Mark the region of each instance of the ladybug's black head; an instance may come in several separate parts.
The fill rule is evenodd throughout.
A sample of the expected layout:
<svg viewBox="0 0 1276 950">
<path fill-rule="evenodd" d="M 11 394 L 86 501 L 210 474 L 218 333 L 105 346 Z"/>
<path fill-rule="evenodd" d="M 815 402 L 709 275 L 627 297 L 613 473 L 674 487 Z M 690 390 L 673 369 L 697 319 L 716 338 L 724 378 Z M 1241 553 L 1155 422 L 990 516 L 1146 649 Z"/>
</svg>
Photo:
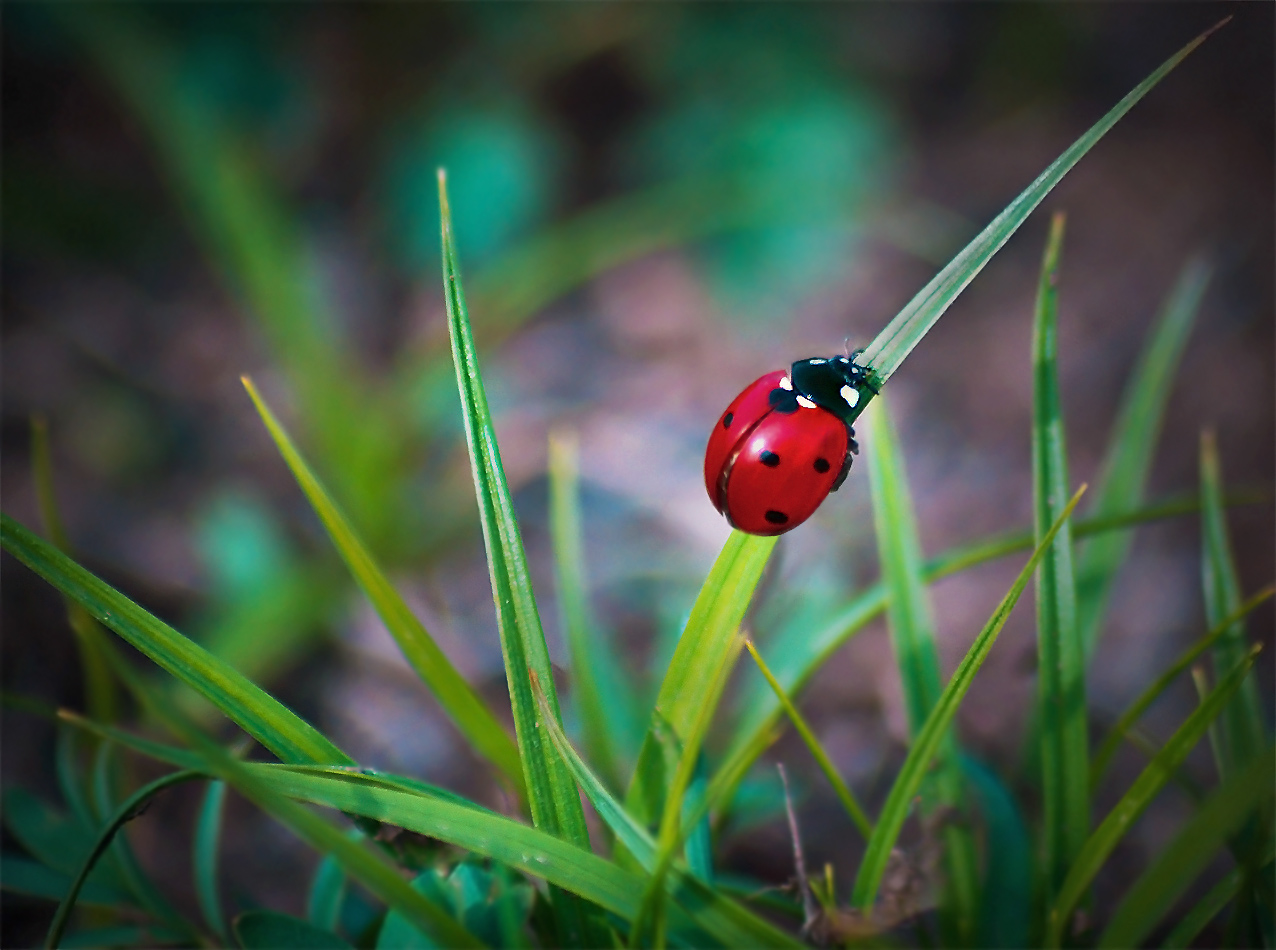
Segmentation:
<svg viewBox="0 0 1276 950">
<path fill-rule="evenodd" d="M 869 385 L 867 371 L 850 357 L 841 355 L 829 358 L 814 358 L 793 362 L 790 372 L 793 389 L 819 406 L 844 419 L 851 418 L 862 397 L 861 388 Z"/>
</svg>

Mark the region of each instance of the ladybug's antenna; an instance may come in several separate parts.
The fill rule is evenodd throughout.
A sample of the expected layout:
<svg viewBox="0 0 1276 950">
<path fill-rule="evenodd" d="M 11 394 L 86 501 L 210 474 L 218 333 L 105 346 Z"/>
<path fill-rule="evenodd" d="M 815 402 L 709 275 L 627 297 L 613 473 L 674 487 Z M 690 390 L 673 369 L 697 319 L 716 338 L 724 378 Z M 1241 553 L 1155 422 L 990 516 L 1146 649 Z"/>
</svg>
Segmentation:
<svg viewBox="0 0 1276 950">
<path fill-rule="evenodd" d="M 843 350 L 848 359 L 852 357 L 852 355 L 849 344 L 850 338 L 848 334 L 844 339 Z"/>
</svg>

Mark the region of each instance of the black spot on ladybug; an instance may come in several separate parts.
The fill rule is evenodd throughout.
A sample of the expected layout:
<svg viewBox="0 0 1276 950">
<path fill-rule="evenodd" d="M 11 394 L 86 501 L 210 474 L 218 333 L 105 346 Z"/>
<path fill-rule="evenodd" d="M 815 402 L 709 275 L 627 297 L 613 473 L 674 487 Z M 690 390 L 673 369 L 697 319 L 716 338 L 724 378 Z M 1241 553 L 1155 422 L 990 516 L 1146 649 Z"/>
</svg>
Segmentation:
<svg viewBox="0 0 1276 950">
<path fill-rule="evenodd" d="M 789 519 L 787 515 L 782 512 L 775 510 L 768 510 L 765 514 L 765 520 L 770 523 L 780 525 L 787 523 Z"/>
<path fill-rule="evenodd" d="M 828 471 L 831 467 L 829 461 L 823 458 L 816 458 L 813 464 L 814 468 L 817 472 L 822 474 Z"/>
<path fill-rule="evenodd" d="M 776 387 L 769 394 L 769 403 L 774 410 L 785 414 L 796 412 L 798 408 L 797 395 L 794 391 Z"/>
<path fill-rule="evenodd" d="M 760 455 L 760 460 L 764 466 L 774 468 L 780 464 L 780 457 L 776 454 L 767 450 L 763 450 Z"/>
<path fill-rule="evenodd" d="M 733 420 L 733 413 L 729 412 L 723 417 L 722 424 L 723 428 L 725 429 L 729 428 Z"/>
</svg>

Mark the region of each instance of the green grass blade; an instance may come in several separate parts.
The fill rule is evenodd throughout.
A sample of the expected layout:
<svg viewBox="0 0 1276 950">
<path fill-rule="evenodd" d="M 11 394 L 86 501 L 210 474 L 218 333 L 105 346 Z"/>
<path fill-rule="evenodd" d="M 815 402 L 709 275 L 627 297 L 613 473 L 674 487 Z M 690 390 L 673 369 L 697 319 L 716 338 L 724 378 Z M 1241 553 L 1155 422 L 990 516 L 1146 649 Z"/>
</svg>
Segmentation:
<svg viewBox="0 0 1276 950">
<path fill-rule="evenodd" d="M 789 695 L 795 695 L 836 651 L 886 609 L 886 588 L 880 581 L 861 592 L 823 624 L 790 632 L 787 636 L 767 643 L 773 673 Z M 729 770 L 741 776 L 778 734 L 777 724 L 785 713 L 769 686 L 759 683 L 752 687 L 747 685 L 739 705 L 742 711 L 735 736 L 714 778 Z M 999 534 L 955 548 L 930 559 L 923 566 L 923 576 L 927 584 L 989 561 L 1033 548 L 1033 532 L 1025 530 Z M 1117 516 L 1092 517 L 1075 521 L 1073 538 L 1090 537 L 1200 510 L 1199 495 L 1184 495 L 1158 501 Z M 1234 504 L 1258 503 L 1268 496 L 1259 494 L 1231 497 Z"/>
<path fill-rule="evenodd" d="M 870 487 L 879 561 L 887 592 L 887 614 L 891 643 L 900 676 L 911 738 L 915 741 L 943 691 L 933 621 L 923 573 L 920 540 L 902 453 L 885 404 L 879 397 L 872 415 L 873 452 L 869 454 Z M 978 872 L 974 840 L 968 827 L 950 822 L 943 828 L 947 885 L 944 910 L 947 924 L 962 943 L 973 939 L 977 914 Z M 923 811 L 962 808 L 963 791 L 956 740 L 946 733 L 939 746 L 940 763 L 932 779 L 921 786 Z"/>
<path fill-rule="evenodd" d="M 866 840 L 870 838 L 873 830 L 872 823 L 855 797 L 843 780 L 804 718 L 784 690 L 751 641 L 746 640 L 745 644 L 761 672 L 775 694 L 777 699 L 829 782 L 854 825 L 858 828 Z"/>
<path fill-rule="evenodd" d="M 1094 791 L 1126 735 L 1146 710 L 1180 674 L 1186 670 L 1239 620 L 1246 616 L 1276 593 L 1276 586 L 1269 585 L 1250 598 L 1235 611 L 1215 626 L 1184 653 L 1136 698 L 1118 718 L 1095 753 L 1091 767 L 1091 791 Z"/>
<path fill-rule="evenodd" d="M 574 435 L 555 431 L 549 440 L 550 512 L 549 516 L 554 552 L 559 605 L 570 662 L 572 697 L 582 724 L 585 747 L 598 768 L 613 782 L 622 779 L 622 763 L 632 757 L 641 728 L 631 678 L 625 675 L 609 642 L 598 628 L 588 606 L 578 481 L 578 446 Z"/>
<path fill-rule="evenodd" d="M 1203 260 L 1193 260 L 1184 268 L 1167 299 L 1124 394 L 1110 438 L 1089 511 L 1097 517 L 1114 516 L 1139 507 L 1177 372 L 1212 272 Z M 1093 655 L 1116 575 L 1127 554 L 1131 541 L 1130 534 L 1112 533 L 1089 541 L 1080 548 L 1076 561 L 1077 623 L 1088 659 Z"/>
<path fill-rule="evenodd" d="M 128 798 L 115 812 L 100 833 L 81 865 L 53 918 L 44 945 L 47 949 L 59 946 L 82 887 L 95 866 L 111 844 L 117 831 L 128 821 L 137 816 L 156 794 L 177 784 L 204 777 L 201 772 L 181 771 L 167 775 L 144 786 Z"/>
<path fill-rule="evenodd" d="M 1270 806 L 1270 800 L 1276 788 L 1276 749 L 1261 754 L 1219 788 L 1198 810 L 1132 886 L 1116 909 L 1099 939 L 1098 947 L 1117 948 L 1138 946 L 1157 925 L 1186 889 L 1227 844 L 1229 839 L 1257 808 Z"/>
<path fill-rule="evenodd" d="M 442 708 L 473 748 L 497 768 L 520 795 L 524 795 L 522 768 L 516 746 L 492 710 L 462 676 L 400 596 L 335 501 L 305 461 L 250 379 L 241 377 L 243 383 L 274 442 L 352 574 L 407 659 L 433 693 Z"/>
<path fill-rule="evenodd" d="M 237 944 L 247 950 L 279 950 L 283 948 L 304 948 L 308 950 L 349 950 L 350 944 L 332 932 L 320 929 L 307 921 L 270 910 L 252 910 L 239 915 L 233 923 Z"/>
<path fill-rule="evenodd" d="M 281 760 L 295 762 L 349 763 L 353 761 L 315 729 L 245 677 L 110 587 L 7 515 L 0 515 L 0 541 L 5 549 L 85 609 L 96 620 L 110 628 L 176 678 L 196 690 Z"/>
<path fill-rule="evenodd" d="M 625 800 L 627 806 L 643 825 L 654 825 L 664 813 L 666 790 L 672 778 L 667 772 L 656 731 L 667 727 L 680 742 L 688 736 L 704 703 L 717 701 L 717 697 L 706 696 L 704 684 L 717 683 L 726 658 L 738 647 L 735 636 L 777 539 L 756 536 L 733 530 L 701 588 L 658 692 L 652 719 L 639 754 L 638 765 Z"/>
<path fill-rule="evenodd" d="M 1236 896 L 1244 879 L 1243 870 L 1237 867 L 1226 875 L 1215 885 L 1182 917 L 1160 946 L 1166 950 L 1186 950 L 1199 934 Z"/>
<path fill-rule="evenodd" d="M 583 811 L 572 776 L 553 752 L 537 722 L 538 714 L 528 675 L 538 676 L 555 720 L 561 719 L 552 670 L 520 535 L 479 370 L 460 274 L 443 171 L 439 171 L 443 272 L 449 331 L 484 539 L 517 738 L 530 808 L 535 825 L 584 849 L 591 847 Z M 568 895 L 554 895 L 554 904 L 561 944 L 580 947 L 603 939 L 601 931 L 587 924 L 585 908 Z"/>
<path fill-rule="evenodd" d="M 546 724 L 551 740 L 600 817 L 614 833 L 617 840 L 641 867 L 652 873 L 630 919 L 636 921 L 644 914 L 650 914 L 650 882 L 662 865 L 668 891 L 675 903 L 683 906 L 706 931 L 730 946 L 794 945 L 790 938 L 689 873 L 675 859 L 679 842 L 721 798 L 725 783 L 712 784 L 694 809 L 683 817 L 672 847 L 659 845 L 645 828 L 616 798 L 570 744 L 561 727 L 547 719 Z"/>
<path fill-rule="evenodd" d="M 1169 59 L 1138 85 L 1060 156 L 917 294 L 863 352 L 862 362 L 870 368 L 878 386 L 888 380 L 909 352 L 1066 173 L 1145 95 L 1218 27 L 1220 23 L 1194 40 Z"/>
<path fill-rule="evenodd" d="M 196 896 L 204 919 L 211 931 L 225 943 L 229 942 L 229 935 L 222 911 L 219 877 L 219 854 L 226 789 L 225 782 L 215 781 L 209 784 L 199 811 L 196 825 L 193 852 L 193 867 Z"/>
<path fill-rule="evenodd" d="M 320 863 L 315 872 L 307 897 L 307 919 L 317 927 L 335 933 L 339 925 L 347 886 L 345 873 L 340 864 L 329 854 Z M 353 834 L 362 834 L 354 830 Z"/>
<path fill-rule="evenodd" d="M 1042 774 L 1044 866 L 1043 882 L 1048 899 L 1054 895 L 1090 832 L 1089 761 L 1085 691 L 1085 656 L 1078 635 L 1070 526 L 1066 523 L 1059 529 L 1036 574 L 1039 746 Z M 1067 453 L 1057 370 L 1058 271 L 1066 219 L 1062 214 L 1054 215 L 1042 266 L 1037 297 L 1032 348 L 1034 381 L 1032 444 L 1035 533 L 1039 540 L 1056 520 L 1068 497 Z"/>
<path fill-rule="evenodd" d="M 1034 869 L 1033 848 L 1026 822 L 1014 797 L 1003 781 L 988 767 L 965 754 L 961 760 L 963 772 L 983 818 L 985 863 L 979 924 L 974 945 L 981 948 L 1015 950 L 1029 945 Z"/>
<path fill-rule="evenodd" d="M 1084 491 L 1084 486 L 1072 499 L 1050 531 L 1038 546 L 952 676 L 913 743 L 884 804 L 857 875 L 852 894 L 852 905 L 866 915 L 871 915 L 883 874 L 904 822 L 929 768 L 939 750 L 962 700 L 1037 566 Z"/>
<path fill-rule="evenodd" d="M 1073 864 L 1049 912 L 1046 941 L 1046 947 L 1059 947 L 1071 912 L 1110 853 L 1152 799 L 1164 786 L 1213 721 L 1237 692 L 1252 668 L 1258 650 L 1255 646 L 1220 682 L 1171 737 L 1091 835 Z"/>
<path fill-rule="evenodd" d="M 1206 616 L 1211 626 L 1218 625 L 1241 607 L 1240 586 L 1232 553 L 1222 501 L 1222 474 L 1213 433 L 1208 431 L 1202 434 L 1200 456 L 1203 553 L 1202 565 Z M 1263 709 L 1256 681 L 1251 679 L 1244 682 L 1236 699 L 1219 720 L 1220 745 L 1222 756 L 1219 765 L 1220 776 L 1225 777 L 1242 768 L 1267 745 Z M 1215 645 L 1213 653 L 1216 675 L 1235 666 L 1249 649 L 1243 620 L 1237 620 L 1227 626 L 1227 631 Z"/>
</svg>

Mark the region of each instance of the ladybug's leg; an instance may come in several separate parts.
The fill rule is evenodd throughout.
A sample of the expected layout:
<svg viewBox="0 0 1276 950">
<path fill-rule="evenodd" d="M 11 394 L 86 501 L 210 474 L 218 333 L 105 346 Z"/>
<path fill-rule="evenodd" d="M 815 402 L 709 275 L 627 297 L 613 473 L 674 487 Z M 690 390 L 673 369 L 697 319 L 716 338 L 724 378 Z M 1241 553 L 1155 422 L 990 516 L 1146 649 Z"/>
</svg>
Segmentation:
<svg viewBox="0 0 1276 950">
<path fill-rule="evenodd" d="M 855 435 L 853 427 L 847 425 L 848 439 L 848 444 L 849 452 L 856 455 L 859 455 L 859 447 Z"/>
<path fill-rule="evenodd" d="M 848 447 L 842 465 L 829 492 L 836 492 L 844 482 L 850 471 L 854 454 L 858 454 L 858 445 L 854 437 L 854 430 L 848 424 L 847 428 L 848 436 Z"/>
</svg>

